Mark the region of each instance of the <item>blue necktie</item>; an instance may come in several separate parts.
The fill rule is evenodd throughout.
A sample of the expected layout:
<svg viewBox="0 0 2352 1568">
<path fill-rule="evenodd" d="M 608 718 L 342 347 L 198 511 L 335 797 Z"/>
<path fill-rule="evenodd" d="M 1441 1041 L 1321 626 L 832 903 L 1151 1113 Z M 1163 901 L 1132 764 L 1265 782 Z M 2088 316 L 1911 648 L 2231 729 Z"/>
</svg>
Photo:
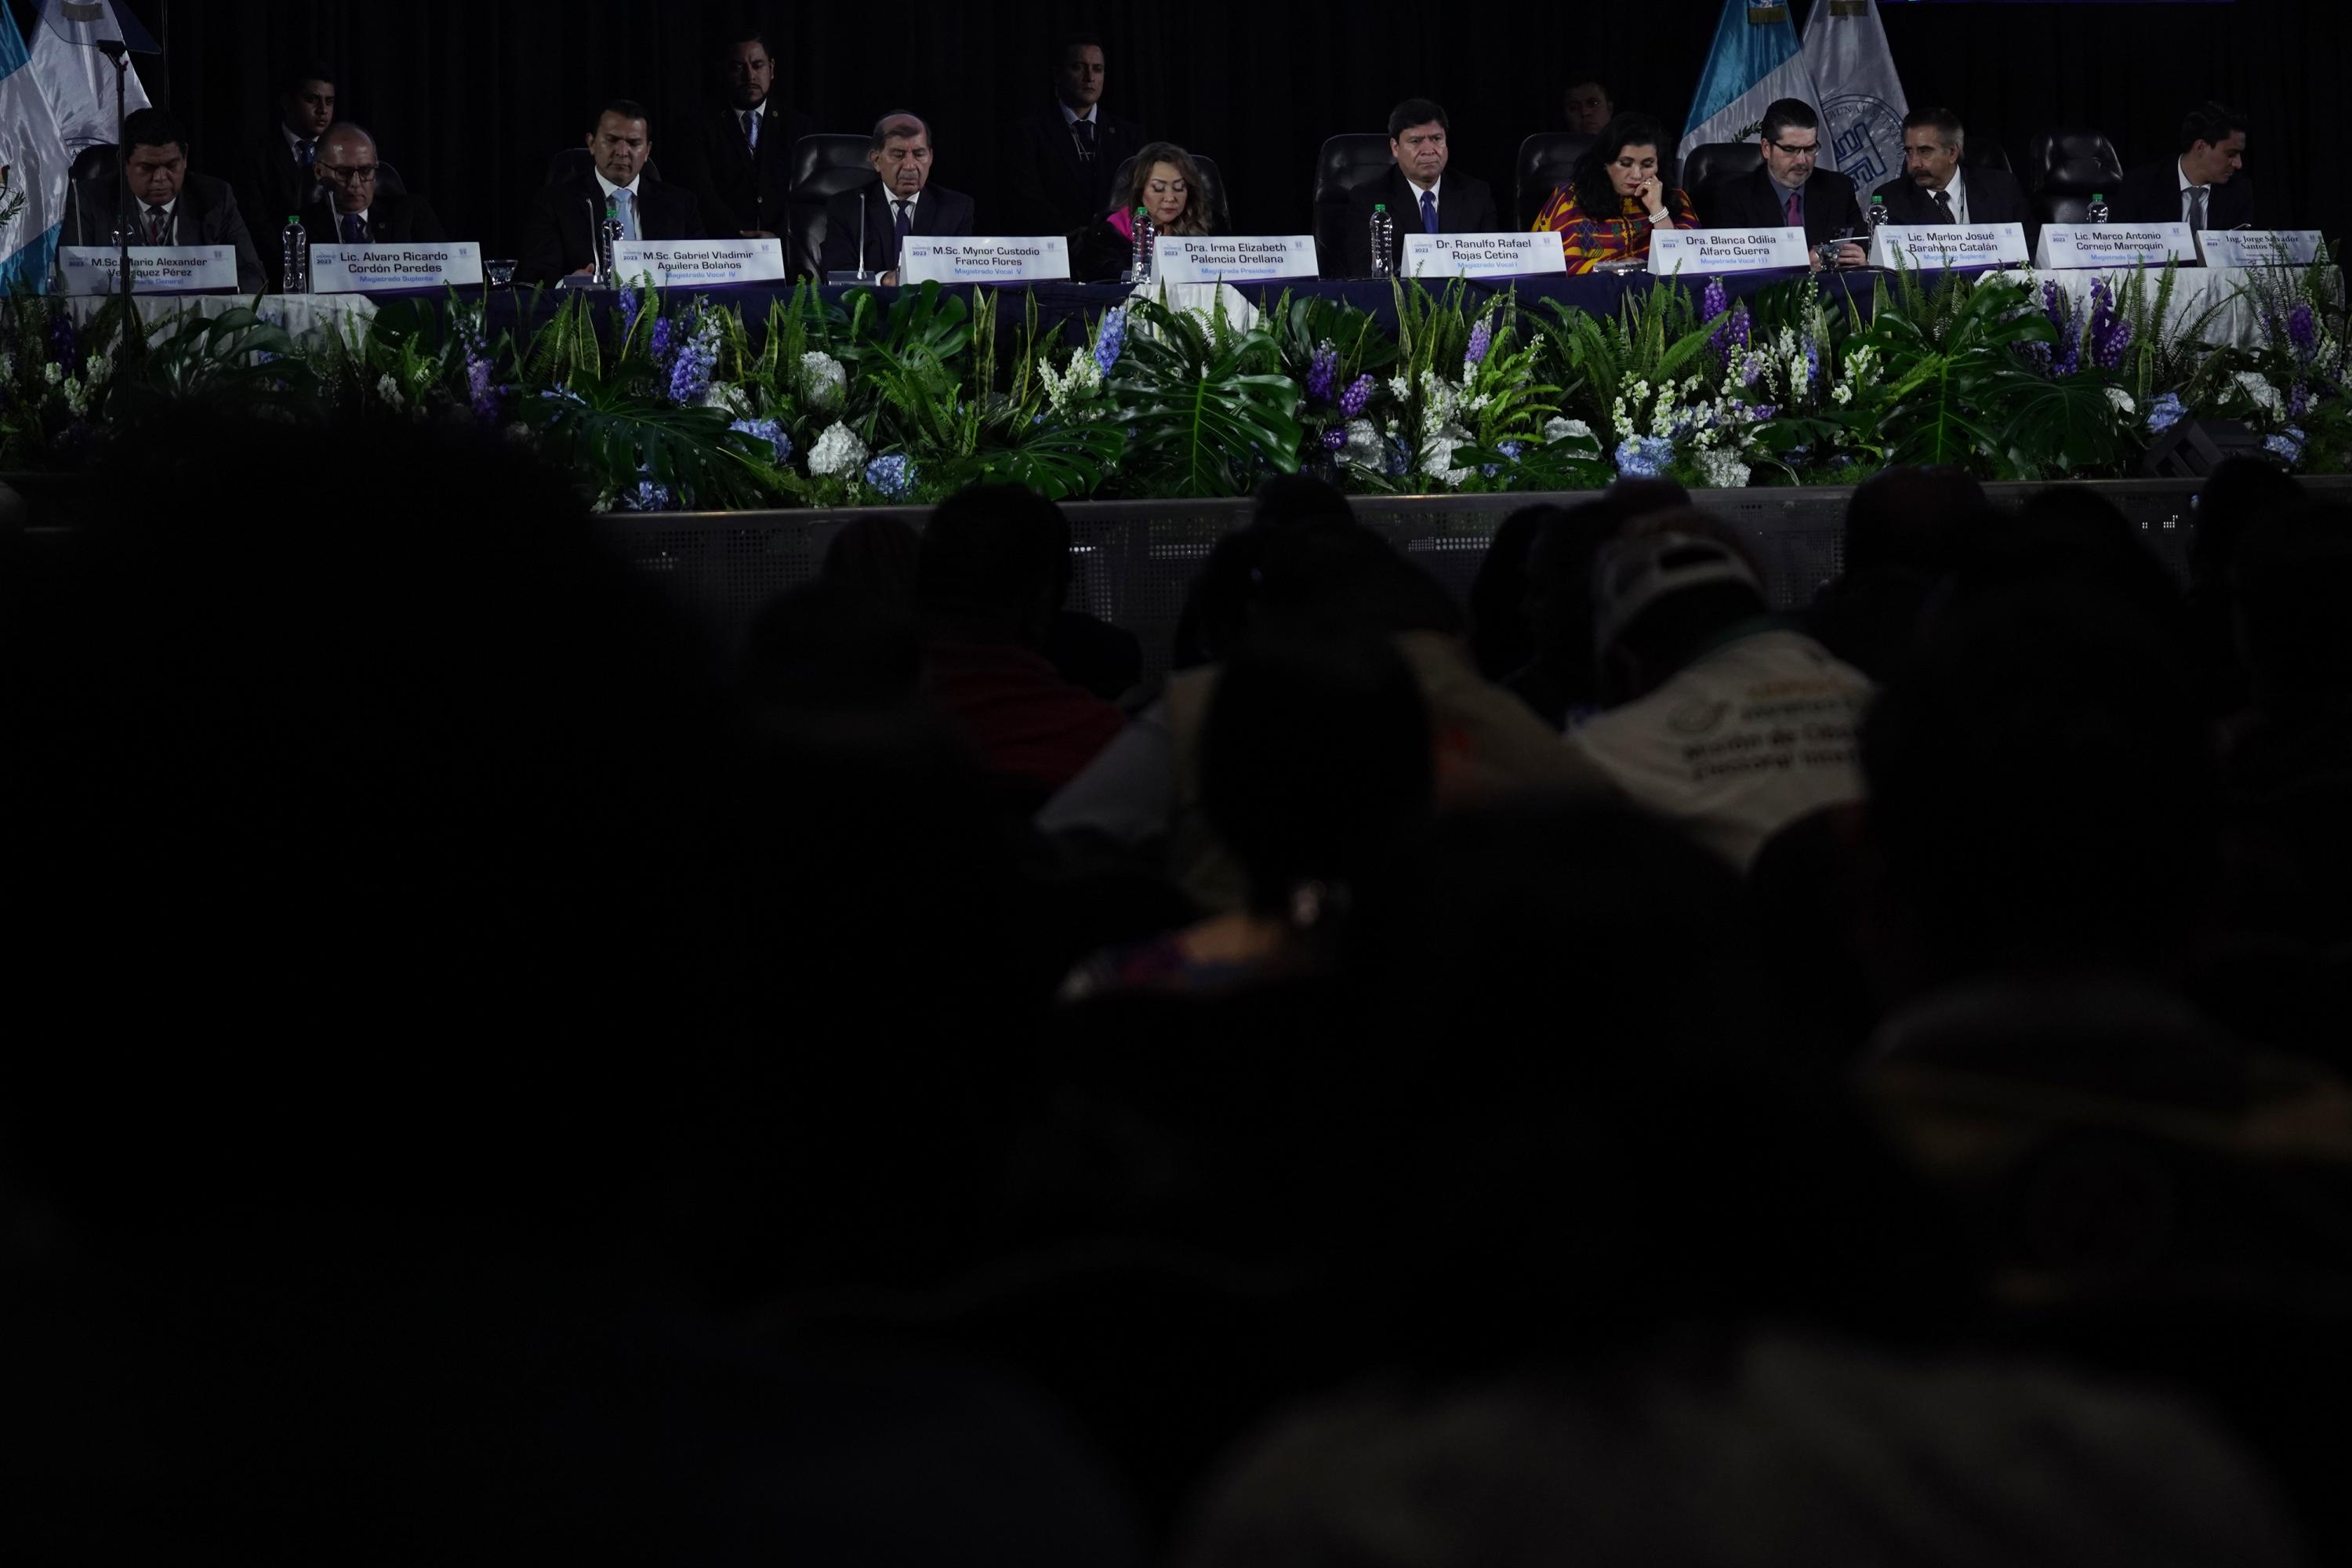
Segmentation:
<svg viewBox="0 0 2352 1568">
<path fill-rule="evenodd" d="M 365 222 L 360 214 L 344 214 L 341 218 L 341 239 L 344 244 L 357 246 L 368 243 Z"/>
<path fill-rule="evenodd" d="M 1420 205 L 1424 233 L 1434 234 L 1440 232 L 1436 202 L 1433 191 L 1425 191 L 1422 194 Z"/>
<path fill-rule="evenodd" d="M 748 152 L 755 154 L 759 142 L 759 111 L 755 110 L 744 111 Z"/>
<path fill-rule="evenodd" d="M 299 151 L 298 155 L 300 165 L 306 170 L 313 167 L 316 153 L 316 140 L 305 139 L 298 142 Z"/>
<path fill-rule="evenodd" d="M 622 239 L 635 241 L 640 238 L 634 209 L 634 194 L 626 188 L 616 188 L 613 194 L 622 226 Z"/>
</svg>

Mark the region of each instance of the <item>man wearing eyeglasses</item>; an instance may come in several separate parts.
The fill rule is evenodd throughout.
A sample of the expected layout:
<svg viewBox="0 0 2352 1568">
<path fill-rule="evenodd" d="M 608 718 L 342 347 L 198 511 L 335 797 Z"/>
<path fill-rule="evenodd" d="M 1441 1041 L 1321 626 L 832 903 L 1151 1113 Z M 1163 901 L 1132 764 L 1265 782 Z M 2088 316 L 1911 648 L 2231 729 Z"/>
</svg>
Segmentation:
<svg viewBox="0 0 2352 1568">
<path fill-rule="evenodd" d="M 1825 155 L 1818 114 L 1801 100 L 1783 99 L 1769 106 L 1760 127 L 1761 166 L 1753 174 L 1719 179 L 1702 193 L 1697 205 L 1708 227 L 1746 227 L 1801 226 L 1815 271 L 1825 264 L 1842 268 L 1865 266 L 1867 229 L 1851 178 L 1818 165 Z"/>
<path fill-rule="evenodd" d="M 321 140 L 315 168 L 330 194 L 330 204 L 314 204 L 303 213 L 304 226 L 313 245 L 361 245 L 439 242 L 447 237 L 437 216 L 422 196 L 382 191 L 376 146 L 369 133 L 358 125 L 346 122 L 333 126 Z"/>
</svg>

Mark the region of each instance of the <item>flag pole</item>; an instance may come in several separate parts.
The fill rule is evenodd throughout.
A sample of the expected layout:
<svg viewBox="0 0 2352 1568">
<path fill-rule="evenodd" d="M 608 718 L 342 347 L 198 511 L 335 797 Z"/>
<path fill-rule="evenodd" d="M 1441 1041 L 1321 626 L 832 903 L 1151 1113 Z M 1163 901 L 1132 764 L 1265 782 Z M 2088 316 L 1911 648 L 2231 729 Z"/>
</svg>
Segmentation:
<svg viewBox="0 0 2352 1568">
<path fill-rule="evenodd" d="M 123 349 L 126 357 L 135 357 L 145 348 L 145 336 L 135 308 L 130 258 L 130 224 L 133 221 L 128 176 L 127 150 L 123 144 L 126 97 L 125 80 L 128 66 L 128 47 L 121 38 L 96 40 L 96 47 L 111 61 L 116 71 L 117 132 L 115 145 L 118 172 L 118 216 L 117 219 L 118 279 L 124 311 Z"/>
</svg>

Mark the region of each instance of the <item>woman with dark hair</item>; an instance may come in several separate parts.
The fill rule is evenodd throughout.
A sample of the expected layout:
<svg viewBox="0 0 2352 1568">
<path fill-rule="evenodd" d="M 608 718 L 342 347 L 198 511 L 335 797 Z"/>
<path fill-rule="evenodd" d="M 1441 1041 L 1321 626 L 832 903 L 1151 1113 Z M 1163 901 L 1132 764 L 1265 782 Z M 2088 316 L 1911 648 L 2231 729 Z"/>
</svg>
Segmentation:
<svg viewBox="0 0 2352 1568">
<path fill-rule="evenodd" d="M 1130 265 L 1136 208 L 1144 208 L 1157 234 L 1202 235 L 1215 232 L 1219 222 L 1199 166 L 1185 150 L 1171 142 L 1156 141 L 1140 148 L 1110 214 L 1082 235 L 1072 271 L 1081 281 L 1116 280 Z"/>
<path fill-rule="evenodd" d="M 1611 120 L 1592 144 L 1573 164 L 1569 183 L 1556 189 L 1535 222 L 1534 230 L 1560 233 L 1569 273 L 1587 273 L 1602 264 L 1645 260 L 1652 232 L 1661 229 L 1696 227 L 1698 222 L 1687 195 L 1664 185 L 1661 153 L 1669 144 L 1658 121 L 1645 114 L 1622 113 Z"/>
</svg>

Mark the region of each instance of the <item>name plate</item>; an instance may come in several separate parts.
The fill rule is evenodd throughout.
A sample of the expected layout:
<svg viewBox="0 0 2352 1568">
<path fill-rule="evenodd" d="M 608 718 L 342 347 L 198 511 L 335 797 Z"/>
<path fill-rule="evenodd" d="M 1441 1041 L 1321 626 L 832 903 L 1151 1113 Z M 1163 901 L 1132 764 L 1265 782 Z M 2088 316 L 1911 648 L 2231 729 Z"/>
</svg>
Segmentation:
<svg viewBox="0 0 2352 1568">
<path fill-rule="evenodd" d="M 1753 229 L 1727 228 L 1653 230 L 1648 267 L 1654 275 L 1709 275 L 1736 272 L 1780 269 L 1809 270 L 1811 262 L 1802 229 L 1792 226 L 1769 226 Z"/>
<path fill-rule="evenodd" d="M 1154 278 L 1171 283 L 1205 283 L 1317 277 L 1318 268 L 1313 235 L 1236 237 L 1159 235 L 1153 245 Z"/>
<path fill-rule="evenodd" d="M 479 247 L 476 242 L 312 246 L 310 252 L 310 287 L 313 293 L 326 294 L 428 289 L 449 285 L 478 285 L 482 280 Z"/>
<path fill-rule="evenodd" d="M 2251 267 L 2306 265 L 2320 258 L 2323 242 L 2322 232 L 2315 230 L 2283 231 L 2238 229 L 2225 231 L 2201 230 L 2199 237 L 2208 267 Z"/>
<path fill-rule="evenodd" d="M 2127 267 L 2137 264 L 2160 266 L 2172 259 L 2196 266 L 2199 258 L 2185 222 L 2177 221 L 2157 224 L 2045 225 L 2035 249 L 2034 266 L 2043 269 Z"/>
<path fill-rule="evenodd" d="M 1559 235 L 1548 232 L 1504 231 L 1489 233 L 1438 234 L 1410 234 L 1403 240 L 1404 274 L 1409 277 L 1481 278 L 1565 273 L 1565 258 Z"/>
<path fill-rule="evenodd" d="M 238 286 L 235 247 L 222 246 L 134 247 L 130 251 L 133 293 L 164 293 L 205 290 L 235 291 Z M 63 246 L 58 251 L 65 294 L 102 295 L 118 290 L 118 253 L 115 247 Z"/>
<path fill-rule="evenodd" d="M 657 287 L 715 285 L 782 280 L 786 277 L 782 242 L 776 238 L 740 238 L 658 241 L 617 241 L 614 247 L 614 274 L 625 282 L 647 280 Z"/>
<path fill-rule="evenodd" d="M 1883 225 L 1874 231 L 1871 247 L 1872 265 L 1882 268 L 1937 268 L 1947 269 L 2025 264 L 2029 257 L 2021 223 L 2015 222 L 1985 225 Z"/>
<path fill-rule="evenodd" d="M 1068 279 L 1069 276 L 1067 240 L 1060 236 L 1017 237 L 948 237 L 908 236 L 901 248 L 899 280 L 903 287 L 931 281 L 949 283 Z"/>
</svg>

